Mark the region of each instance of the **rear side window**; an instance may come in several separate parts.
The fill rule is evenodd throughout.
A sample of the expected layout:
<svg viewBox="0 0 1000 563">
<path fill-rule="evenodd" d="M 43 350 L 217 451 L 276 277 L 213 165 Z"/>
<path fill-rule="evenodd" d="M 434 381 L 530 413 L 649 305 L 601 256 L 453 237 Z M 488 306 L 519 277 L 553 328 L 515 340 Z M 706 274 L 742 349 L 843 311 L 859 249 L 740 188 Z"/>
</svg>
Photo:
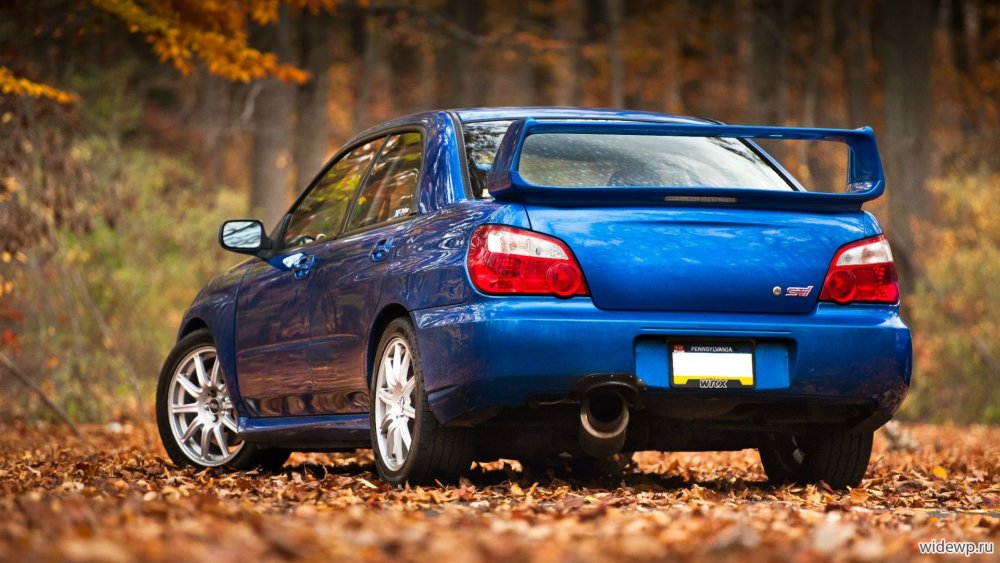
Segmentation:
<svg viewBox="0 0 1000 563">
<path fill-rule="evenodd" d="M 359 229 L 409 215 L 416 211 L 416 192 L 422 160 L 422 138 L 420 133 L 408 132 L 388 137 L 373 167 L 368 180 L 360 192 L 347 224 L 347 231 Z"/>
<path fill-rule="evenodd" d="M 343 222 L 352 199 L 359 185 L 382 143 L 383 138 L 358 146 L 340 159 L 328 170 L 293 212 L 284 240 L 284 248 L 292 248 L 307 245 L 317 241 L 336 236 Z"/>
<path fill-rule="evenodd" d="M 473 193 L 476 198 L 485 198 L 489 196 L 486 184 L 486 177 L 495 157 L 500 144 L 509 126 L 512 121 L 496 121 L 492 122 L 469 123 L 463 125 L 463 137 L 467 161 L 468 175 Z"/>
<path fill-rule="evenodd" d="M 536 185 L 558 187 L 715 187 L 769 189 L 790 191 L 794 189 L 773 167 L 741 140 L 727 138 L 576 133 L 539 133 L 526 138 L 522 146 L 518 170 L 526 182 Z"/>
</svg>

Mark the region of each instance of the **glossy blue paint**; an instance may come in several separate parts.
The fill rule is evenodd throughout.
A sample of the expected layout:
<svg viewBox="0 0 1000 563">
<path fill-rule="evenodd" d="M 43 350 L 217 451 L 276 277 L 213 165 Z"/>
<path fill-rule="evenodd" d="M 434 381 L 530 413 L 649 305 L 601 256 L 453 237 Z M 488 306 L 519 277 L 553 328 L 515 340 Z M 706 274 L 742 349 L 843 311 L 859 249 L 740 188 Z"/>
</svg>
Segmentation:
<svg viewBox="0 0 1000 563">
<path fill-rule="evenodd" d="M 634 207 L 597 207 L 569 208 L 528 204 L 527 211 L 533 230 L 557 237 L 568 243 L 582 267 L 594 304 L 601 309 L 668 311 L 807 313 L 815 307 L 832 256 L 840 246 L 874 233 L 862 214 L 812 214 L 775 210 L 688 207 L 666 208 Z M 813 287 L 806 298 L 791 298 L 771 292 L 774 287 Z"/>
<path fill-rule="evenodd" d="M 245 260 L 216 277 L 200 291 L 183 317 L 178 335 L 178 341 L 189 332 L 189 327 L 202 325 L 206 326 L 215 339 L 220 365 L 238 415 L 245 416 L 249 414 L 240 392 L 236 376 L 236 348 L 234 340 L 235 330 L 235 298 L 240 284 L 247 270 L 251 267 L 253 260 Z"/>
<path fill-rule="evenodd" d="M 300 249 L 281 253 L 266 260 L 257 260 L 249 267 L 239 290 L 236 307 L 235 334 L 236 368 L 240 392 L 250 413 L 261 416 L 276 416 L 300 409 L 303 396 L 313 392 L 311 381 L 293 376 L 310 372 L 309 357 L 311 307 L 309 301 L 310 276 L 301 276 L 295 267 L 305 259 L 314 260 L 315 256 Z M 283 374 L 282 385 L 274 385 L 274 374 Z"/>
<path fill-rule="evenodd" d="M 382 293 L 383 279 L 391 250 L 385 250 L 386 256 L 375 261 L 371 255 L 377 245 L 385 246 L 390 240 L 397 239 L 406 230 L 407 222 L 403 221 L 342 237 L 319 247 L 319 263 L 310 291 L 312 311 L 310 354 L 311 377 L 315 387 L 312 397 L 312 408 L 302 412 L 284 412 L 285 415 L 365 413 L 368 408 L 368 383 L 364 368 L 368 332 Z"/>
<path fill-rule="evenodd" d="M 256 418 L 240 417 L 237 422 L 239 434 L 248 441 L 268 445 L 309 450 L 348 450 L 366 446 L 369 441 L 369 418 L 367 414 L 354 415 L 321 415 L 309 416 Z"/>
<path fill-rule="evenodd" d="M 626 374 L 639 376 L 650 394 L 689 397 L 693 400 L 739 395 L 670 388 L 666 343 L 671 339 L 746 339 L 758 343 L 758 389 L 745 396 L 763 400 L 809 401 L 816 398 L 870 401 L 874 410 L 894 412 L 904 397 L 909 381 L 911 350 L 910 334 L 894 307 L 864 305 L 845 307 L 821 302 L 811 313 L 782 315 L 738 313 L 611 311 L 599 309 L 588 299 L 501 298 L 481 296 L 472 303 L 414 312 L 423 357 L 447 357 L 447 363 L 429 363 L 424 368 L 434 412 L 441 420 L 448 421 L 473 409 L 521 404 L 533 397 L 571 395 L 581 376 L 593 374 Z"/>
<path fill-rule="evenodd" d="M 343 234 L 323 243 L 244 262 L 207 285 L 184 317 L 182 328 L 203 322 L 215 337 L 223 370 L 240 416 L 240 432 L 247 440 L 302 449 L 364 446 L 367 442 L 368 361 L 379 338 L 373 327 L 385 311 L 399 311 L 414 322 L 432 411 L 443 422 L 459 421 L 494 408 L 523 406 L 543 398 L 574 398 L 586 376 L 625 376 L 639 378 L 644 399 L 681 398 L 706 407 L 719 398 L 786 404 L 857 404 L 883 422 L 900 405 L 909 383 L 911 352 L 910 335 L 895 306 L 816 303 L 828 262 L 839 245 L 882 232 L 875 218 L 857 209 L 862 199 L 878 194 L 822 194 L 782 192 L 788 201 L 737 194 L 738 204 L 699 202 L 627 201 L 628 205 L 610 205 L 605 192 L 596 197 L 544 195 L 511 176 L 512 191 L 493 201 L 470 198 L 459 123 L 535 119 L 532 126 L 607 129 L 607 121 L 580 124 L 569 120 L 618 120 L 672 134 L 720 133 L 719 126 L 703 120 L 644 112 L 566 108 L 479 108 L 424 113 L 402 118 L 364 132 L 346 145 L 402 128 L 423 130 L 425 142 L 416 216 L 358 233 Z M 512 225 L 551 234 L 565 240 L 581 263 L 592 297 L 486 297 L 472 287 L 465 264 L 470 232 L 485 223 Z M 677 339 L 745 339 L 755 342 L 756 389 L 738 393 L 670 388 L 667 342 Z M 873 170 L 871 132 L 726 127 L 729 135 L 772 134 L 811 139 L 841 136 L 866 156 L 851 169 L 855 176 Z M 815 286 L 809 298 L 775 298 L 773 286 Z M 295 280 L 292 258 L 298 252 L 312 257 L 308 273 Z M 517 170 L 509 156 L 493 170 Z M 375 247 L 385 239 L 384 254 Z"/>
</svg>

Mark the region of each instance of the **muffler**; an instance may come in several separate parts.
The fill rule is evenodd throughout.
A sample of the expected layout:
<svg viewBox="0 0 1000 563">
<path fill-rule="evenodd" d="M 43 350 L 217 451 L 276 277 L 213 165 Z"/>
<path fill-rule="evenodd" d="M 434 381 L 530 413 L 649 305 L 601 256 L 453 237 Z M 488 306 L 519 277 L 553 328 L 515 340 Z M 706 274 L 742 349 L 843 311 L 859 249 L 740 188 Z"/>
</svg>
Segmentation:
<svg viewBox="0 0 1000 563">
<path fill-rule="evenodd" d="M 581 404 L 579 436 L 579 442 L 582 449 L 587 455 L 600 458 L 610 456 L 619 452 L 625 444 L 626 432 L 629 421 L 629 409 L 623 398 L 616 393 L 611 394 L 594 394 L 585 396 Z"/>
</svg>

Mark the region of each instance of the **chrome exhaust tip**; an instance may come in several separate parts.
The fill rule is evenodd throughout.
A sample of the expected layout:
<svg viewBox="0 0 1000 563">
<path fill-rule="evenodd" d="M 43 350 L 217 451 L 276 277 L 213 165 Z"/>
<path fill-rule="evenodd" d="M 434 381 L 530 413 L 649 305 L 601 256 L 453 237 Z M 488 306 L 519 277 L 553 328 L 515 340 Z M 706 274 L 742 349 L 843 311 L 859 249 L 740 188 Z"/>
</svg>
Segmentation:
<svg viewBox="0 0 1000 563">
<path fill-rule="evenodd" d="M 629 421 L 629 409 L 624 399 L 620 395 L 616 394 L 594 394 L 585 396 L 581 404 L 580 417 L 579 442 L 582 449 L 587 455 L 594 457 L 607 457 L 618 453 L 624 445 L 626 436 L 626 431 Z"/>
</svg>

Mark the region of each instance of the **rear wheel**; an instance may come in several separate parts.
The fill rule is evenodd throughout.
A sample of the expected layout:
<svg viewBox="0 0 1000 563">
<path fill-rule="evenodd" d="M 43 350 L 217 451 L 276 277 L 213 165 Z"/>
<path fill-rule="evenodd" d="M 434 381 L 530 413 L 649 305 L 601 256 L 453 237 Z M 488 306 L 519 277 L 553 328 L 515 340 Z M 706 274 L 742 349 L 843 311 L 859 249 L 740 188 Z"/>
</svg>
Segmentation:
<svg viewBox="0 0 1000 563">
<path fill-rule="evenodd" d="M 406 483 L 421 484 L 455 481 L 463 473 L 469 470 L 472 458 L 473 441 L 471 429 L 445 427 L 438 423 L 429 406 L 424 385 L 420 358 L 413 329 L 407 319 L 397 319 L 390 323 L 383 333 L 376 356 L 370 392 L 370 428 L 376 466 L 382 479 L 394 485 Z"/>
<path fill-rule="evenodd" d="M 768 434 L 762 440 L 758 449 L 763 466 L 770 481 L 775 484 L 790 483 L 815 484 L 822 481 L 835 488 L 855 487 L 859 485 L 866 471 L 871 454 L 873 433 L 869 432 L 854 433 L 834 430 L 799 435 L 781 434 Z"/>
<path fill-rule="evenodd" d="M 286 450 L 262 447 L 244 441 L 238 434 L 235 411 L 221 368 L 214 343 L 209 330 L 195 331 L 181 339 L 168 357 L 161 372 L 157 390 L 156 405 L 158 430 L 165 449 L 173 462 L 178 466 L 211 467 L 229 467 L 237 469 L 249 469 L 259 467 L 270 470 L 278 469 L 291 453 Z"/>
</svg>

